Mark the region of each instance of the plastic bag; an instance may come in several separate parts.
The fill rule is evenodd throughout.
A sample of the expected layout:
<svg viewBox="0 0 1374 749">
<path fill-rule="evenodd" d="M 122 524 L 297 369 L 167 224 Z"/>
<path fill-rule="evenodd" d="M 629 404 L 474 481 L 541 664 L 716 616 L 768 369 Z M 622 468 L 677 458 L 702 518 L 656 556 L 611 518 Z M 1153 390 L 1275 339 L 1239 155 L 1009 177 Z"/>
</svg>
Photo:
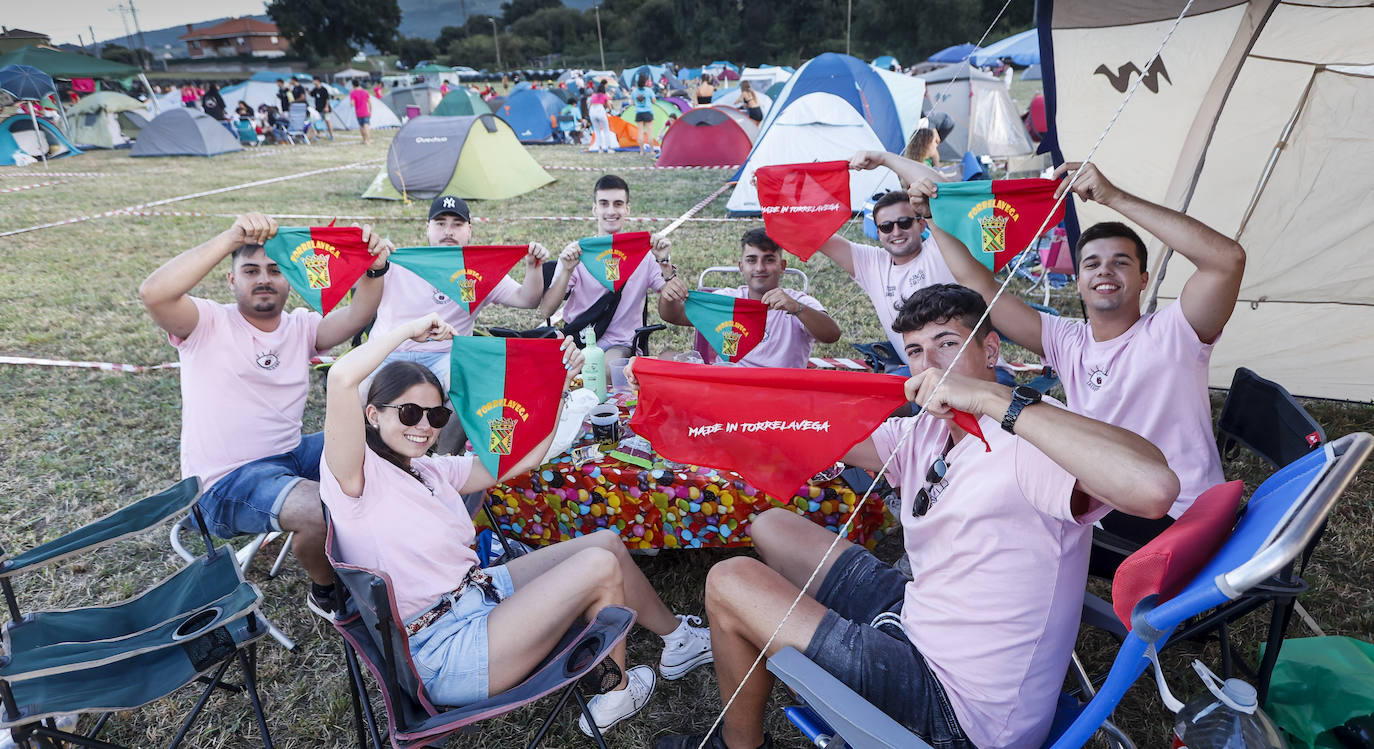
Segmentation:
<svg viewBox="0 0 1374 749">
<path fill-rule="evenodd" d="M 1374 713 L 1374 645 L 1347 637 L 1328 636 L 1285 639 L 1273 673 L 1264 709 L 1278 726 L 1287 734 L 1293 747 L 1341 749 L 1342 745 L 1330 731 L 1352 718 Z"/>
</svg>

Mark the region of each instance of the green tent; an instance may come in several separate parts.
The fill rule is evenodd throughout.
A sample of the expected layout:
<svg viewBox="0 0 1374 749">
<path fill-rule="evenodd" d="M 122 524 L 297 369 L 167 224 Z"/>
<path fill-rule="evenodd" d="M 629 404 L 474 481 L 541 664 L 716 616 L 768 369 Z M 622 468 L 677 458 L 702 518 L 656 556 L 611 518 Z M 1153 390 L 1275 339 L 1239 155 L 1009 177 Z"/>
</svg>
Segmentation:
<svg viewBox="0 0 1374 749">
<path fill-rule="evenodd" d="M 431 114 L 437 116 L 471 116 L 491 113 L 491 109 L 485 100 L 466 86 L 461 86 L 447 93 Z"/>
<path fill-rule="evenodd" d="M 148 121 L 141 116 L 146 107 L 142 102 L 120 93 L 106 91 L 92 94 L 84 97 L 67 111 L 71 140 L 80 145 L 104 148 L 112 148 L 129 142 Z M 126 115 L 131 112 L 140 114 L 137 120 Z"/>
<path fill-rule="evenodd" d="M 75 78 L 121 78 L 141 74 L 138 67 L 76 53 L 65 52 L 48 47 L 28 46 L 0 56 L 0 67 L 15 64 L 29 65 L 39 69 L 54 78 L 70 79 Z"/>
<path fill-rule="evenodd" d="M 428 200 L 440 194 L 449 194 L 471 199 L 497 200 L 517 196 L 554 181 L 521 144 L 508 123 L 492 114 L 475 116 L 421 116 L 413 118 L 404 124 L 390 145 L 386 164 L 361 196 L 365 198 L 392 200 L 411 199 Z"/>
<path fill-rule="evenodd" d="M 434 64 L 427 65 L 415 68 L 410 72 L 414 74 L 423 74 L 446 73 L 454 72 L 450 67 Z"/>
<path fill-rule="evenodd" d="M 662 136 L 668 125 L 669 117 L 680 117 L 683 112 L 675 105 L 662 99 L 655 99 L 652 105 L 654 118 L 652 124 L 652 135 L 655 140 L 661 140 Z M 632 105 L 625 108 L 620 114 L 620 118 L 631 125 L 638 127 L 639 123 L 635 122 L 635 109 Z"/>
</svg>

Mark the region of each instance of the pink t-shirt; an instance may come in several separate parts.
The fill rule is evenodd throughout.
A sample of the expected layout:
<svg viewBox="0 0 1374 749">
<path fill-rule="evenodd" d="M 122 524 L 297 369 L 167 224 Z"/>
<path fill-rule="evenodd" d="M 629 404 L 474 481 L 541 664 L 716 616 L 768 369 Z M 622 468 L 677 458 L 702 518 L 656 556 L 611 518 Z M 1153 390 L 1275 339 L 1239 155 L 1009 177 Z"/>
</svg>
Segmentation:
<svg viewBox="0 0 1374 749">
<path fill-rule="evenodd" d="M 422 457 L 413 459 L 410 466 L 424 478 L 423 483 L 369 449 L 365 449 L 363 467 L 364 485 L 361 498 L 345 494 L 324 458 L 321 462 L 320 497 L 329 510 L 335 538 L 344 562 L 387 573 L 391 578 L 400 617 L 405 621 L 433 607 L 442 595 L 455 589 L 478 559 L 471 548 L 476 533 L 459 491 L 472 471 L 473 456 Z"/>
<path fill-rule="evenodd" d="M 370 116 L 371 108 L 369 94 L 361 88 L 355 88 L 349 93 L 349 97 L 355 108 L 355 115 L 359 117 Z"/>
<path fill-rule="evenodd" d="M 661 290 L 665 283 L 658 262 L 650 252 L 644 258 L 625 283 L 620 302 L 609 326 L 597 342 L 600 348 L 605 349 L 614 346 L 631 346 L 635 329 L 643 325 L 643 311 L 648 292 Z M 562 313 L 565 323 L 576 318 L 608 291 L 579 263 L 573 271 L 568 284 L 568 296 Z"/>
<path fill-rule="evenodd" d="M 169 335 L 169 341 L 179 351 L 182 402 L 181 461 L 182 477 L 200 476 L 204 490 L 241 465 L 254 460 L 288 452 L 300 443 L 302 418 L 310 382 L 309 360 L 316 352 L 317 329 L 323 317 L 306 307 L 283 314 L 275 331 L 263 332 L 249 323 L 235 306 L 192 297 L 200 318 L 190 335 L 184 339 Z"/>
<path fill-rule="evenodd" d="M 896 453 L 885 476 L 902 491 L 900 518 L 914 580 L 907 584 L 901 615 L 904 629 L 942 684 L 969 739 L 979 747 L 1037 747 L 1046 739 L 1077 634 L 1086 580 L 1092 523 L 1110 508 L 1098 502 L 1076 519 L 1070 505 L 1076 479 L 1031 444 L 1002 430 L 996 420 L 985 416 L 978 420 L 992 452 L 974 437 L 964 437 L 949 454 L 946 480 L 924 517 L 913 517 L 912 509 L 932 462 L 945 448 L 949 434 L 945 421 L 923 418 L 898 450 L 902 433 L 913 428 L 914 417 L 889 419 L 872 436 L 879 457 Z"/>
<path fill-rule="evenodd" d="M 805 368 L 811 355 L 814 338 L 799 317 L 780 310 L 769 310 L 763 339 L 751 352 L 738 362 L 738 366 L 755 367 L 780 367 Z M 823 312 L 826 310 L 818 300 L 804 293 L 791 289 L 783 289 L 787 294 L 810 308 Z M 748 286 L 741 286 L 734 289 L 720 289 L 713 293 L 736 298 L 749 298 Z"/>
<path fill-rule="evenodd" d="M 932 237 L 924 242 L 920 253 L 906 263 L 899 265 L 893 264 L 891 254 L 881 247 L 850 243 L 854 271 L 853 278 L 868 296 L 880 321 L 883 330 L 900 358 L 905 361 L 905 345 L 900 335 L 892 331 L 891 327 L 901 305 L 913 292 L 930 285 L 957 282 L 946 265 L 935 241 Z"/>
<path fill-rule="evenodd" d="M 520 284 L 509 277 L 503 278 L 493 290 L 470 315 L 463 307 L 410 270 L 392 263 L 386 277 L 373 331 L 387 331 L 431 313 L 438 313 L 441 319 L 450 324 L 458 335 L 471 335 L 475 324 L 475 313 L 489 303 L 504 304 L 520 290 Z M 397 347 L 396 351 L 423 351 L 440 352 L 449 350 L 451 341 L 430 341 L 419 343 L 408 339 Z"/>
<path fill-rule="evenodd" d="M 1123 334 L 1109 341 L 1094 342 L 1088 322 L 1041 313 L 1042 341 L 1046 361 L 1058 372 L 1071 410 L 1136 433 L 1157 446 L 1180 481 L 1180 495 L 1167 514 L 1177 519 L 1201 493 L 1224 480 L 1212 427 L 1210 402 L 1207 387 L 1209 362 L 1213 344 L 1202 343 L 1176 302 L 1141 318 Z"/>
<path fill-rule="evenodd" d="M 597 92 L 589 96 L 587 100 L 589 105 L 599 105 L 604 107 L 609 101 L 609 96 L 604 93 Z"/>
</svg>

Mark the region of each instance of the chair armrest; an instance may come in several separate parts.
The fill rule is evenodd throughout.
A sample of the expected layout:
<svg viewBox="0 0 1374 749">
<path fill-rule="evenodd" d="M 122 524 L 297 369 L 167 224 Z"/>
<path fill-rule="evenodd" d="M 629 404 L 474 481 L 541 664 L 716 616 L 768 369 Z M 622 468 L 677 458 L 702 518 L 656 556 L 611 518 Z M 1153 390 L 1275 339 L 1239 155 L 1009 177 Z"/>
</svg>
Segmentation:
<svg viewBox="0 0 1374 749">
<path fill-rule="evenodd" d="M 665 330 L 667 326 L 663 324 L 654 324 L 636 328 L 632 340 L 631 355 L 648 355 L 648 351 L 647 346 L 650 335 L 655 332 Z"/>
<path fill-rule="evenodd" d="M 858 749 L 883 749 L 887 748 L 918 749 L 931 749 L 930 746 L 795 649 L 789 646 L 767 660 L 767 668 L 776 675 L 804 700 L 809 707 L 821 716 L 844 741 L 846 745 Z"/>
<path fill-rule="evenodd" d="M 0 562 L 0 578 L 5 578 L 91 550 L 137 534 L 155 526 L 170 518 L 183 516 L 200 497 L 200 482 L 198 476 L 183 480 L 162 492 L 139 500 L 93 522 L 13 557 Z"/>
</svg>

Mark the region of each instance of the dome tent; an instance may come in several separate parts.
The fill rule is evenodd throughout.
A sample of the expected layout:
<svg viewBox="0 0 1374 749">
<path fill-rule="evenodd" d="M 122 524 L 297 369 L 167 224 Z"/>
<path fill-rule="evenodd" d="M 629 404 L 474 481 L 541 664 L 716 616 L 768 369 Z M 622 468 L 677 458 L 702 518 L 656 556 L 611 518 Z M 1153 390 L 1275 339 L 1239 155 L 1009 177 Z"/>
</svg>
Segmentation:
<svg viewBox="0 0 1374 749">
<path fill-rule="evenodd" d="M 951 65 L 920 76 L 926 82 L 926 94 L 931 110 L 948 113 L 955 122 L 955 128 L 939 145 L 939 154 L 942 161 L 957 161 L 970 151 L 979 156 L 1005 157 L 1030 154 L 1035 151 L 1005 84 L 998 78 L 965 65 Z"/>
<path fill-rule="evenodd" d="M 147 124 L 141 116 L 136 119 L 130 116 L 130 112 L 141 112 L 144 108 L 144 103 L 118 92 L 104 91 L 83 97 L 78 103 L 67 110 L 72 140 L 80 145 L 101 148 L 112 148 L 126 144 Z"/>
<path fill-rule="evenodd" d="M 694 108 L 684 115 L 664 134 L 661 153 L 656 163 L 661 166 L 739 166 L 747 158 L 758 133 L 758 128 L 752 120 L 735 108 L 710 106 Z"/>
<path fill-rule="evenodd" d="M 242 150 L 242 146 L 236 136 L 230 134 L 223 124 L 198 109 L 178 108 L 164 112 L 156 117 L 144 127 L 130 152 L 132 157 L 159 156 L 213 156 L 218 154 Z"/>
<path fill-rule="evenodd" d="M 397 133 L 389 149 L 386 164 L 363 194 L 364 198 L 399 200 L 404 198 L 430 199 L 440 194 L 453 194 L 464 198 L 493 200 L 514 197 L 555 181 L 520 144 L 508 123 L 493 114 L 472 116 L 419 116 L 408 121 Z"/>
<path fill-rule="evenodd" d="M 547 91 L 538 89 L 526 89 L 509 95 L 501 105 L 493 110 L 496 115 L 507 122 L 516 134 L 521 143 L 550 143 L 554 141 L 553 130 L 558 115 L 565 103 L 559 98 Z"/>
<path fill-rule="evenodd" d="M 0 165 L 23 165 L 26 157 L 34 159 L 42 158 L 45 152 L 49 160 L 83 153 L 65 137 L 58 128 L 45 119 L 16 114 L 0 122 Z M 35 122 L 41 132 L 36 133 L 34 127 Z"/>
<path fill-rule="evenodd" d="M 438 116 L 471 116 L 492 113 L 486 101 L 466 86 L 459 86 L 445 95 L 431 114 Z"/>
</svg>

